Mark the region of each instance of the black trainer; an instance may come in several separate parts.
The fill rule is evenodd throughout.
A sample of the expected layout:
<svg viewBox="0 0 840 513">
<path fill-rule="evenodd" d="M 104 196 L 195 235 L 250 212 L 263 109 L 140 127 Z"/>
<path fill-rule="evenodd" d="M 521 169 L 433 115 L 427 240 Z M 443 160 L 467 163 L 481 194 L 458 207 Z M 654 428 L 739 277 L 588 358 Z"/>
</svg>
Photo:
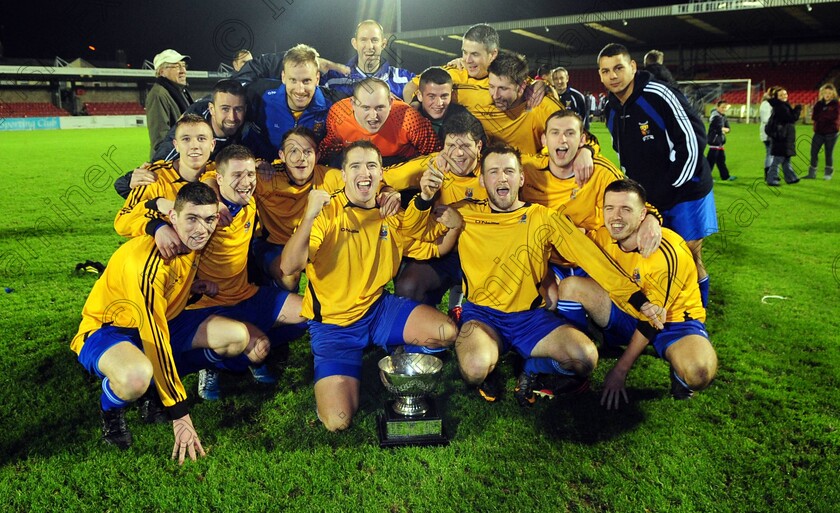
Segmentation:
<svg viewBox="0 0 840 513">
<path fill-rule="evenodd" d="M 671 390 L 671 394 L 674 399 L 681 400 L 688 399 L 692 398 L 693 394 L 693 390 L 684 385 L 677 377 L 673 369 L 670 370 Z"/>
<path fill-rule="evenodd" d="M 170 421 L 169 417 L 166 412 L 157 392 L 155 388 L 151 388 L 142 396 L 138 402 L 138 406 L 140 417 L 146 424 L 165 423 Z"/>
<path fill-rule="evenodd" d="M 572 375 L 550 374 L 552 375 L 543 375 L 541 380 L 535 384 L 534 394 L 546 398 L 553 399 L 556 395 L 563 394 L 569 394 L 573 395 L 587 392 L 590 388 L 590 379 L 587 377 L 583 377 Z"/>
<path fill-rule="evenodd" d="M 500 396 L 500 388 L 498 376 L 498 371 L 494 369 L 477 388 L 479 393 L 484 400 L 492 403 L 497 401 Z"/>
<path fill-rule="evenodd" d="M 539 375 L 525 371 L 524 371 L 519 374 L 516 387 L 514 389 L 514 396 L 520 406 L 525 407 L 532 406 L 536 400 L 534 393 L 535 384 Z"/>
<path fill-rule="evenodd" d="M 119 408 L 106 411 L 100 409 L 102 424 L 102 436 L 104 441 L 123 450 L 127 449 L 132 443 L 132 437 L 131 433 L 128 429 L 125 418 L 125 408 Z"/>
</svg>

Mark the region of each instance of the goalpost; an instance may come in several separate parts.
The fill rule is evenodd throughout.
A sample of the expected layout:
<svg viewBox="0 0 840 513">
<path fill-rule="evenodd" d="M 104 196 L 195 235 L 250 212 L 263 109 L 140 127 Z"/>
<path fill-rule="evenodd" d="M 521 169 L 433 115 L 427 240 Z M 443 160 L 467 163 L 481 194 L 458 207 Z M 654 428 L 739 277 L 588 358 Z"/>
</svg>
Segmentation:
<svg viewBox="0 0 840 513">
<path fill-rule="evenodd" d="M 752 106 L 760 102 L 753 100 L 754 89 L 751 79 L 714 79 L 708 80 L 678 81 L 678 86 L 698 112 L 705 117 L 708 116 L 707 105 L 714 107 L 718 100 L 725 100 L 733 106 L 728 118 L 738 120 L 745 123 L 750 123 L 752 118 L 758 118 L 758 113 L 752 111 Z"/>
</svg>

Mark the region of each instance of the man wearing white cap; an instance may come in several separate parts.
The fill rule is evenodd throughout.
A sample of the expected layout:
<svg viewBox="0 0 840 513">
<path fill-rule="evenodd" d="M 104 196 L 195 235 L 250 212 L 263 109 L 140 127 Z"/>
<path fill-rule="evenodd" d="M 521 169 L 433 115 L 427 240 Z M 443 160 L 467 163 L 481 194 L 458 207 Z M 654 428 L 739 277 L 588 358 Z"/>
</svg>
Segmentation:
<svg viewBox="0 0 840 513">
<path fill-rule="evenodd" d="M 150 141 L 150 159 L 155 153 L 156 147 L 165 139 L 166 135 L 181 115 L 193 101 L 186 87 L 186 61 L 191 58 L 187 55 L 183 55 L 172 49 L 167 49 L 156 55 L 153 62 L 157 79 L 147 95 L 145 105 Z"/>
</svg>

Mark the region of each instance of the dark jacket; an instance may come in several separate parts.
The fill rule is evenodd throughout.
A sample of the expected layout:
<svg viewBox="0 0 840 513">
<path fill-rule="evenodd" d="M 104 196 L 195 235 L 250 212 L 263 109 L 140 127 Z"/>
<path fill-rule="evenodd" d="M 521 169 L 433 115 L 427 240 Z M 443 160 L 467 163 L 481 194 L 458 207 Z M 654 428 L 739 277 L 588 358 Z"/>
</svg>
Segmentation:
<svg viewBox="0 0 840 513">
<path fill-rule="evenodd" d="M 566 90 L 561 94 L 559 94 L 559 100 L 566 108 L 575 112 L 580 116 L 583 122 L 584 129 L 588 130 L 589 126 L 589 106 L 588 102 L 582 93 L 575 89 L 567 86 Z"/>
<path fill-rule="evenodd" d="M 627 176 L 639 182 L 647 191 L 648 201 L 660 210 L 668 210 L 676 204 L 705 197 L 711 190 L 713 185 L 709 164 L 704 155 L 706 144 L 706 132 L 704 123 L 697 112 L 691 107 L 683 94 L 665 83 L 654 79 L 648 71 L 638 71 L 634 79 L 633 92 L 623 106 L 612 92 L 605 107 L 606 125 L 612 137 L 613 147 L 619 157 L 621 166 Z"/>
<path fill-rule="evenodd" d="M 316 136 L 316 143 L 320 143 L 326 133 L 326 118 L 333 101 L 328 92 L 321 86 L 317 87 L 311 101 L 298 118 L 295 118 L 287 103 L 286 92 L 286 86 L 274 80 L 259 80 L 249 85 L 247 92 L 249 114 L 266 138 L 273 152 L 273 158 L 277 158 L 277 154 L 283 135 L 296 126 L 304 126 L 312 130 Z"/>
<path fill-rule="evenodd" d="M 795 122 L 799 119 L 802 107 L 798 104 L 794 109 L 789 103 L 775 98 L 772 98 L 768 100 L 773 110 L 768 124 L 767 133 L 771 140 L 771 155 L 782 157 L 791 157 L 796 154 L 795 147 L 796 132 L 795 131 Z"/>
<path fill-rule="evenodd" d="M 717 109 L 713 109 L 710 115 L 708 135 L 708 145 L 711 147 L 723 147 L 726 141 L 726 136 L 722 128 L 730 128 L 728 120 L 724 113 L 720 113 Z"/>
<path fill-rule="evenodd" d="M 649 72 L 653 75 L 655 79 L 668 83 L 669 85 L 676 86 L 676 82 L 673 76 L 667 67 L 661 64 L 650 64 L 646 66 L 645 65 L 644 70 Z"/>
<path fill-rule="evenodd" d="M 836 134 L 840 129 L 840 104 L 836 98 L 828 102 L 819 99 L 814 106 L 812 115 L 814 132 L 818 134 L 827 135 Z"/>
</svg>

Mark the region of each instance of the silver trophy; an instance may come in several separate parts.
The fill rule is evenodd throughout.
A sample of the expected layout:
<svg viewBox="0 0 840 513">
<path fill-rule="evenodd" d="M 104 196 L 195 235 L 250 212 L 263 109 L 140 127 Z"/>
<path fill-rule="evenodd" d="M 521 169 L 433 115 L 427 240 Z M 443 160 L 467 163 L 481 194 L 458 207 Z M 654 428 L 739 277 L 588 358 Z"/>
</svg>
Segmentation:
<svg viewBox="0 0 840 513">
<path fill-rule="evenodd" d="M 442 420 L 438 413 L 436 402 L 430 395 L 438 383 L 443 364 L 439 358 L 425 354 L 400 352 L 383 358 L 379 361 L 380 377 L 385 387 L 396 399 L 385 404 L 385 414 L 379 417 L 378 424 L 380 447 L 386 447 L 408 445 L 448 445 L 448 439 L 444 436 Z"/>
</svg>

